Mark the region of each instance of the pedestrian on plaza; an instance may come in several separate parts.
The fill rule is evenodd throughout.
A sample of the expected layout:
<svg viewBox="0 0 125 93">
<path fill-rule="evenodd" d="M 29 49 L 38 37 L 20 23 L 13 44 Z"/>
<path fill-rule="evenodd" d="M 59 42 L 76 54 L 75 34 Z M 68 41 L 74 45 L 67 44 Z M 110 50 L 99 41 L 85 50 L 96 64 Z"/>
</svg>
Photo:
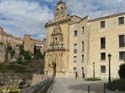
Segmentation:
<svg viewBox="0 0 125 93">
<path fill-rule="evenodd" d="M 78 78 L 78 74 L 76 70 L 75 75 L 76 80 Z"/>
<path fill-rule="evenodd" d="M 83 80 L 85 77 L 85 73 L 83 71 L 82 76 Z"/>
</svg>

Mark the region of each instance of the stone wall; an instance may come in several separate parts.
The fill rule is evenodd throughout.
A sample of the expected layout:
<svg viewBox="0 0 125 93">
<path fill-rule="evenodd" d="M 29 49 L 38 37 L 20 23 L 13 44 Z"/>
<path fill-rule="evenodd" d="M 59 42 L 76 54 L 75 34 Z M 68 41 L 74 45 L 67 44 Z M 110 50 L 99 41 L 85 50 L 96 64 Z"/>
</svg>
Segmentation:
<svg viewBox="0 0 125 93">
<path fill-rule="evenodd" d="M 0 63 L 3 63 L 5 60 L 5 53 L 6 55 L 5 45 L 0 45 Z M 19 54 L 20 50 L 19 52 L 19 47 L 16 47 L 12 46 L 12 47 L 15 51 L 15 57 L 14 55 L 13 59 L 11 59 L 11 55 L 9 53 L 8 56 L 8 61 L 16 61 L 17 57 L 18 59 Z"/>
<path fill-rule="evenodd" d="M 0 45 L 0 63 L 4 62 L 5 58 L 5 49 L 4 45 Z"/>
<path fill-rule="evenodd" d="M 40 82 L 47 79 L 48 77 L 44 75 L 40 74 L 33 74 L 32 83 L 32 85 L 38 84 Z"/>
</svg>

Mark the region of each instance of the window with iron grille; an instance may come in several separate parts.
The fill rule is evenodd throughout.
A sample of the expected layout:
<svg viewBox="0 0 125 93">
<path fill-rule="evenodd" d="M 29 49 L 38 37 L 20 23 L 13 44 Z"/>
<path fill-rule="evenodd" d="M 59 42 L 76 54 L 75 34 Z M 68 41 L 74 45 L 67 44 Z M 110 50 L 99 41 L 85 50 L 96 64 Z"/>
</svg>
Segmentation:
<svg viewBox="0 0 125 93">
<path fill-rule="evenodd" d="M 119 17 L 119 24 L 124 24 L 124 17 Z"/>
</svg>

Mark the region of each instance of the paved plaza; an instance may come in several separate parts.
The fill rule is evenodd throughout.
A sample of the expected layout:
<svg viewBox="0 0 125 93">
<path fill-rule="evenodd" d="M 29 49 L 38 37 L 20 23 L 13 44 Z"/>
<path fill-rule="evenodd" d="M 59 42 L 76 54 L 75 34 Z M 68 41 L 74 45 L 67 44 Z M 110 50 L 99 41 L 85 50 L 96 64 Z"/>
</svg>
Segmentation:
<svg viewBox="0 0 125 93">
<path fill-rule="evenodd" d="M 94 82 L 90 81 L 85 81 L 81 79 L 75 80 L 76 79 L 66 78 L 57 78 L 54 83 L 53 88 L 51 92 L 52 93 L 88 93 L 88 86 L 90 86 L 91 92 L 92 93 L 103 93 L 104 89 L 104 82 L 107 82 L 105 81 L 92 81 Z"/>
<path fill-rule="evenodd" d="M 104 83 L 108 81 L 85 81 L 81 79 L 75 80 L 76 79 L 66 78 L 56 78 L 56 79 L 52 87 L 52 89 L 51 93 L 88 93 L 88 86 L 90 86 L 90 91 L 91 89 L 90 93 L 104 93 Z M 106 91 L 106 93 L 125 93 L 123 92 L 112 92 Z"/>
</svg>

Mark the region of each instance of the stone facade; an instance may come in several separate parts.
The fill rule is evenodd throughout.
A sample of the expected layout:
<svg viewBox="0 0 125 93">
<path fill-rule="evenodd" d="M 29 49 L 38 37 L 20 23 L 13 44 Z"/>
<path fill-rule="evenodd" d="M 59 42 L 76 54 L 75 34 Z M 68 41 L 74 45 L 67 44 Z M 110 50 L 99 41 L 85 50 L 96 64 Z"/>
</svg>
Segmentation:
<svg viewBox="0 0 125 93">
<path fill-rule="evenodd" d="M 89 52 L 89 67 L 87 68 L 91 68 L 91 69 L 88 69 L 88 76 L 92 76 L 92 67 L 92 62 L 95 62 L 95 66 L 96 74 L 97 77 L 106 78 L 108 78 L 108 74 L 109 68 L 108 70 L 109 60 L 107 55 L 110 53 L 112 55 L 111 60 L 111 75 L 113 78 L 117 78 L 119 77 L 118 75 L 119 65 L 124 63 L 124 58 L 125 54 L 121 54 L 120 52 L 124 52 L 125 50 L 125 49 L 124 45 L 125 41 L 119 38 L 120 35 L 125 35 L 125 26 L 124 21 L 125 13 L 119 13 L 121 14 L 116 14 L 100 18 L 95 19 L 93 20 L 89 20 L 88 23 L 90 34 L 89 47 L 90 45 Z M 102 47 L 101 49 L 101 38 L 105 38 L 105 47 Z M 101 22 L 105 22 L 105 26 L 103 27 L 101 27 Z M 121 23 L 120 18 L 124 18 L 123 19 Z M 121 48 L 120 44 L 124 44 L 123 45 Z M 103 53 L 102 57 L 101 59 L 101 53 Z M 106 70 L 104 71 L 100 71 L 104 69 Z M 106 57 L 103 58 L 103 56 L 104 56 Z M 100 67 L 103 66 L 103 68 Z"/>
<path fill-rule="evenodd" d="M 0 55 L 0 63 L 4 62 L 5 58 L 5 47 L 2 45 L 0 45 L 0 52 L 1 50 Z"/>
<path fill-rule="evenodd" d="M 70 25 L 70 32 L 71 34 L 69 35 L 70 39 L 70 44 L 69 49 L 70 49 L 69 53 L 70 57 L 69 59 L 71 64 L 70 67 L 70 72 L 69 74 L 74 77 L 75 72 L 78 72 L 78 76 L 80 76 L 81 77 L 84 71 L 84 74 L 86 74 L 87 66 L 88 58 L 89 54 L 88 56 L 89 48 L 89 42 L 88 44 L 89 40 L 88 21 L 88 17 L 86 17 L 84 18 L 80 21 L 76 23 Z"/>
<path fill-rule="evenodd" d="M 124 21 L 125 13 L 121 13 L 107 16 L 94 19 L 89 19 L 87 16 L 83 18 L 81 18 L 75 15 L 71 16 L 68 15 L 66 4 L 60 0 L 57 4 L 55 10 L 54 16 L 54 20 L 48 22 L 45 26 L 46 26 L 47 34 L 46 50 L 45 65 L 45 70 L 46 74 L 51 75 L 53 74 L 53 63 L 56 63 L 56 73 L 57 77 L 75 77 L 75 73 L 77 72 L 79 77 L 83 77 L 83 73 L 86 78 L 89 77 L 96 77 L 104 79 L 108 79 L 108 74 L 109 69 L 108 68 L 109 64 L 109 60 L 107 55 L 110 53 L 112 55 L 111 60 L 111 74 L 112 78 L 116 78 L 120 77 L 118 75 L 119 65 L 124 63 L 125 51 L 125 23 Z M 57 44 L 55 43 L 53 42 L 57 42 Z"/>
<path fill-rule="evenodd" d="M 0 42 L 3 42 L 4 44 L 8 44 L 8 43 L 12 45 L 12 46 L 15 45 L 23 44 L 23 42 L 21 38 L 18 38 L 11 35 L 5 32 L 3 28 L 0 27 Z"/>
<path fill-rule="evenodd" d="M 22 45 L 23 44 L 23 40 L 20 38 L 15 37 L 5 32 L 3 28 L 1 26 L 0 29 L 0 52 L 1 50 L 0 55 L 0 63 L 4 62 L 5 60 L 6 48 L 8 44 L 12 47 L 13 50 L 15 50 L 15 55 L 13 59 L 11 60 L 16 60 L 17 56 L 18 58 L 19 53 L 19 49 L 18 45 Z M 8 54 L 8 58 L 9 62 L 11 59 L 10 58 L 10 54 Z"/>
<path fill-rule="evenodd" d="M 45 26 L 46 26 L 47 31 L 47 35 L 46 48 L 47 48 L 45 59 L 45 73 L 49 75 L 52 75 L 53 73 L 53 63 L 56 63 L 56 75 L 59 77 L 64 77 L 62 76 L 68 77 L 69 75 L 69 64 L 70 66 L 69 59 L 69 46 L 70 42 L 69 39 L 70 31 L 69 33 L 70 24 L 76 22 L 77 22 L 81 19 L 79 17 L 74 15 L 75 16 L 69 16 L 67 12 L 67 7 L 64 2 L 60 1 L 59 1 L 56 6 L 54 14 L 54 20 L 49 21 Z"/>
<path fill-rule="evenodd" d="M 76 68 L 78 73 L 80 77 L 82 77 L 81 72 L 82 74 L 82 67 L 84 68 L 84 72 L 86 77 L 94 77 L 94 75 L 99 78 L 106 79 L 108 78 L 109 64 L 109 60 L 107 55 L 110 53 L 112 55 L 111 60 L 111 73 L 112 78 L 116 78 L 120 77 L 118 75 L 119 65 L 124 63 L 124 58 L 123 58 L 125 54 L 121 54 L 119 53 L 125 51 L 124 49 L 124 45 L 123 46 L 123 47 L 120 47 L 120 42 L 124 44 L 125 42 L 119 39 L 119 36 L 122 35 L 124 36 L 125 31 L 125 27 L 124 22 L 125 13 L 119 13 L 121 14 L 116 14 L 99 18 L 89 20 L 88 17 L 83 18 L 80 22 L 73 24 L 70 27 L 70 32 L 71 30 L 73 34 L 71 35 L 70 36 L 71 45 L 70 46 L 71 51 L 74 51 L 73 44 L 77 43 L 77 51 L 79 52 L 72 54 L 74 53 L 70 53 L 71 57 L 72 56 L 71 60 L 75 65 L 73 67 L 71 64 L 71 69 Z M 76 30 L 78 35 L 75 38 L 74 34 Z M 120 18 L 123 18 L 123 22 L 120 23 Z M 101 42 L 105 43 L 104 44 L 104 45 L 102 44 L 103 47 L 101 48 Z M 74 62 L 75 59 L 73 58 L 75 55 L 76 61 L 75 64 Z M 102 38 L 106 40 L 102 41 L 101 40 Z M 84 48 L 84 50 L 81 49 Z M 82 64 L 80 63 L 83 62 Z M 101 26 L 102 24 L 102 28 Z M 84 45 L 83 43 L 84 41 Z M 80 69 L 81 67 L 81 71 Z M 72 72 L 74 72 L 73 70 Z M 101 23 L 102 22 L 104 23 Z"/>
</svg>

